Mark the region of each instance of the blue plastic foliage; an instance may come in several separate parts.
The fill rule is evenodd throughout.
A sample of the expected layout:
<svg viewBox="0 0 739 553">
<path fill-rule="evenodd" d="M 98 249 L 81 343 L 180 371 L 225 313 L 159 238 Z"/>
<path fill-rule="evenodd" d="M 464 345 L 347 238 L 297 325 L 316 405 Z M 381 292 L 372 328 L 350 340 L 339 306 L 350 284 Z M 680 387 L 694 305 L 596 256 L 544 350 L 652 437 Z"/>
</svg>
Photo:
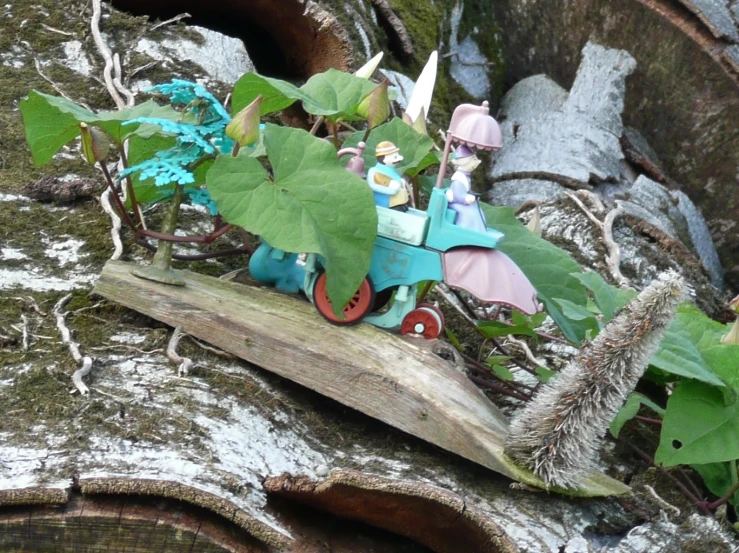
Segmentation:
<svg viewBox="0 0 739 553">
<path fill-rule="evenodd" d="M 235 143 L 225 135 L 225 128 L 231 119 L 228 113 L 216 98 L 202 86 L 188 81 L 175 79 L 170 82 L 152 87 L 146 92 L 158 92 L 168 96 L 173 104 L 184 104 L 183 115 L 180 121 L 148 117 L 137 118 L 124 123 L 124 125 L 139 123 L 159 126 L 163 134 L 173 135 L 177 141 L 172 148 L 158 152 L 150 159 L 127 168 L 119 174 L 119 179 L 138 172 L 140 181 L 153 178 L 156 186 L 163 187 L 174 183 L 185 185 L 195 183 L 195 177 L 190 168 L 196 162 L 206 156 L 213 156 L 220 152 L 226 154 L 232 151 Z M 206 206 L 212 214 L 217 214 L 215 204 L 206 189 L 192 187 L 185 190 L 191 203 Z"/>
</svg>

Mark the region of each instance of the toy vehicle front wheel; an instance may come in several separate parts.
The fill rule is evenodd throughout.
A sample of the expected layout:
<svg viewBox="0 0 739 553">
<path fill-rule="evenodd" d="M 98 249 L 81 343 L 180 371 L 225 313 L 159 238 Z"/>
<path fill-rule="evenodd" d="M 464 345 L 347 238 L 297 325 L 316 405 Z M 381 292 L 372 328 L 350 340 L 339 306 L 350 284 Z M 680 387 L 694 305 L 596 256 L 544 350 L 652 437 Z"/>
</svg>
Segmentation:
<svg viewBox="0 0 739 553">
<path fill-rule="evenodd" d="M 359 288 L 353 297 L 345 307 L 343 311 L 344 319 L 340 319 L 334 314 L 331 302 L 326 292 L 326 284 L 327 280 L 326 273 L 322 273 L 316 280 L 313 291 L 313 298 L 315 306 L 319 313 L 330 322 L 337 325 L 351 325 L 356 324 L 362 320 L 372 309 L 375 301 L 375 291 L 371 280 L 367 276 L 362 282 Z"/>
<path fill-rule="evenodd" d="M 407 314 L 402 321 L 400 330 L 402 335 L 415 334 L 420 335 L 427 339 L 435 339 L 440 335 L 444 328 L 444 317 L 441 311 L 435 306 L 431 304 L 419 304 L 416 308 Z"/>
</svg>

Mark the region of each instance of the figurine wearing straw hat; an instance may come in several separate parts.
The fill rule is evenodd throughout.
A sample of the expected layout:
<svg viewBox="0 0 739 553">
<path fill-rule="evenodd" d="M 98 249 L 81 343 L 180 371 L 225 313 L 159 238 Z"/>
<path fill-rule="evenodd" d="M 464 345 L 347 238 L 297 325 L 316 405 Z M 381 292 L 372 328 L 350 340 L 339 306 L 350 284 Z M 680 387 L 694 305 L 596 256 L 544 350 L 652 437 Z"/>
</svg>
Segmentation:
<svg viewBox="0 0 739 553">
<path fill-rule="evenodd" d="M 451 162 L 456 170 L 451 179 L 452 183 L 446 192 L 448 207 L 456 212 L 455 224 L 462 227 L 486 233 L 486 223 L 484 215 L 479 205 L 477 195 L 471 192 L 471 173 L 481 162 L 473 150 L 466 145 L 461 145 L 456 150 Z"/>
<path fill-rule="evenodd" d="M 394 166 L 404 159 L 397 146 L 388 141 L 381 141 L 376 148 L 375 155 L 378 161 L 375 167 L 369 170 L 366 179 L 374 194 L 376 204 L 380 206 L 407 212 L 409 205 L 409 196 L 401 176 Z"/>
</svg>

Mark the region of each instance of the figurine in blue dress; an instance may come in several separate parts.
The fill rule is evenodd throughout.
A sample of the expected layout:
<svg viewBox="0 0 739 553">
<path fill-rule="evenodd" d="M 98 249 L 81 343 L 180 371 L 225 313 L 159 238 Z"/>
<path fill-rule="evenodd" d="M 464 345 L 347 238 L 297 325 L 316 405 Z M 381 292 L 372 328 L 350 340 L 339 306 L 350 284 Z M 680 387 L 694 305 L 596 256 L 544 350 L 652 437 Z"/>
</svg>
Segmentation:
<svg viewBox="0 0 739 553">
<path fill-rule="evenodd" d="M 394 167 L 404 159 L 399 150 L 392 142 L 382 141 L 377 145 L 375 153 L 378 163 L 368 171 L 366 179 L 375 196 L 376 205 L 407 212 L 409 205 L 409 196 L 402 177 Z"/>
<path fill-rule="evenodd" d="M 478 196 L 471 192 L 471 181 L 470 176 L 473 170 L 478 167 L 481 162 L 474 152 L 467 145 L 461 145 L 457 149 L 451 162 L 456 170 L 451 179 L 451 184 L 446 193 L 449 208 L 456 212 L 455 225 L 485 233 L 487 229 L 485 218 L 478 202 Z"/>
</svg>

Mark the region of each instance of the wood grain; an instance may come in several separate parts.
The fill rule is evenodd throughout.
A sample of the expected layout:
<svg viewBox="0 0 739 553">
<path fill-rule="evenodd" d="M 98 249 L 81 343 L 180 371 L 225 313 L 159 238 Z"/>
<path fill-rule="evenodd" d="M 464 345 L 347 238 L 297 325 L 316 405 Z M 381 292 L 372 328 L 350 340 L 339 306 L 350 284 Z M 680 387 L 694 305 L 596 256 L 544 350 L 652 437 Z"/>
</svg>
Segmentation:
<svg viewBox="0 0 739 553">
<path fill-rule="evenodd" d="M 504 416 L 463 374 L 425 348 L 366 324 L 349 327 L 339 327 L 328 324 L 308 302 L 263 288 L 256 288 L 184 271 L 186 286 L 172 287 L 137 278 L 130 273 L 131 264 L 109 260 L 94 290 L 97 294 L 173 326 L 182 326 L 186 332 L 242 358 L 440 447 L 519 481 L 542 488 L 543 483 L 531 473 L 516 466 L 503 453 L 503 444 L 508 425 Z M 628 487 L 603 475 L 595 474 L 580 489 L 568 495 L 593 496 L 629 493 Z"/>
</svg>

